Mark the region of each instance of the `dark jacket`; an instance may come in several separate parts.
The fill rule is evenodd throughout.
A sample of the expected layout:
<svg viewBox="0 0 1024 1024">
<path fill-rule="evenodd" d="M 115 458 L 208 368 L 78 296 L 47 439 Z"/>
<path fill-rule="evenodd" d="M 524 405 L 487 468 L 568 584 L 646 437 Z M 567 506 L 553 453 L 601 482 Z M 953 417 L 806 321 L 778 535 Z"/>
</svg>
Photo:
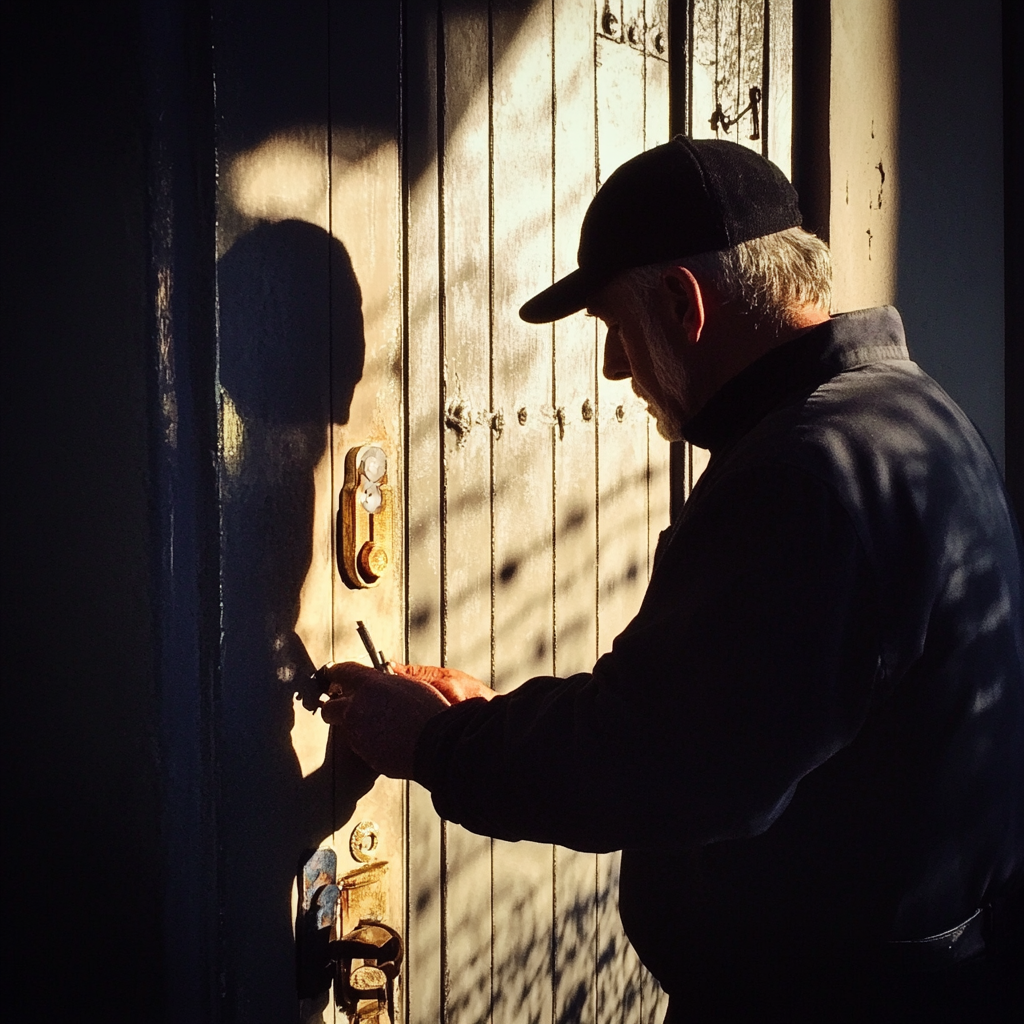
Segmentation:
<svg viewBox="0 0 1024 1024">
<path fill-rule="evenodd" d="M 1024 652 L 1020 545 L 998 470 L 973 425 L 937 384 L 909 359 L 897 311 L 887 308 L 840 315 L 765 356 L 727 384 L 687 427 L 688 439 L 711 450 L 710 464 L 663 541 L 641 610 L 590 674 L 530 680 L 509 695 L 455 706 L 430 721 L 416 749 L 416 778 L 431 790 L 438 814 L 483 834 L 598 851 L 623 849 L 619 912 L 638 954 L 669 991 L 684 989 L 695 976 L 848 961 L 895 939 L 917 939 L 965 920 L 1020 864 L 1024 850 Z"/>
</svg>

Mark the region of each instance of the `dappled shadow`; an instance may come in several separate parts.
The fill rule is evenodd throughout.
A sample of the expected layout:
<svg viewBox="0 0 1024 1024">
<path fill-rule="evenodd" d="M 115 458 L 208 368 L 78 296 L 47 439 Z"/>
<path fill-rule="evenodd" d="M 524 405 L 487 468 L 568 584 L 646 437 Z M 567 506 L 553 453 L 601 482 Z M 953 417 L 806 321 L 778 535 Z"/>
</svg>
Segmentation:
<svg viewBox="0 0 1024 1024">
<path fill-rule="evenodd" d="M 661 1022 L 667 998 L 638 960 L 619 926 L 617 908 L 618 880 L 617 855 L 586 855 L 591 882 L 576 886 L 570 899 L 559 903 L 552 919 L 550 880 L 536 888 L 518 887 L 512 900 L 503 900 L 494 922 L 496 955 L 492 963 L 489 949 L 482 949 L 477 958 L 461 963 L 458 984 L 453 986 L 446 1005 L 450 1019 L 463 1020 L 488 1000 L 495 1019 L 521 1021 L 533 1024 L 553 1019 L 546 993 L 553 993 L 554 1019 L 559 1024 L 572 1024 L 591 1019 L 593 1011 L 601 1021 Z M 411 895 L 413 915 L 429 915 L 429 906 L 438 896 L 432 886 L 421 882 Z M 483 861 L 489 857 L 487 844 L 480 844 L 475 856 Z M 533 844 L 524 843 L 506 847 L 512 851 L 533 849 Z M 471 873 L 476 866 L 464 863 L 455 870 Z"/>
</svg>

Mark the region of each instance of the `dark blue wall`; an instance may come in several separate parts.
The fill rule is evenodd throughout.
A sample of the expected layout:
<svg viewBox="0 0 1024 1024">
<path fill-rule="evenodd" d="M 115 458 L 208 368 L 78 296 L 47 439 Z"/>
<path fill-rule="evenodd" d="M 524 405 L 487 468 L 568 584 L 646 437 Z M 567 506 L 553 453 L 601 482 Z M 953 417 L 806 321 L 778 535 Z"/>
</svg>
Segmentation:
<svg viewBox="0 0 1024 1024">
<path fill-rule="evenodd" d="M 899 230 L 897 303 L 905 320 L 912 355 L 955 398 L 981 430 L 1001 465 L 1005 465 L 1004 397 L 1003 146 L 1001 0 L 979 0 L 967 6 L 957 0 L 903 0 L 899 5 L 900 108 L 899 161 L 901 209 Z"/>
</svg>

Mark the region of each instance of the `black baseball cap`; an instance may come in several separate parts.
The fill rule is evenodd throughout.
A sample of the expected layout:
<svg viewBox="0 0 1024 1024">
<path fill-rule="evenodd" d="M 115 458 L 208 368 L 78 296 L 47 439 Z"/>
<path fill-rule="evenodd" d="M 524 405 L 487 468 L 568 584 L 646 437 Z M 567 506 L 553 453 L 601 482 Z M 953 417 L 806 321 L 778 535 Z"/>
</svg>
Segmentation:
<svg viewBox="0 0 1024 1024">
<path fill-rule="evenodd" d="M 729 248 L 740 243 L 802 224 L 796 191 L 778 167 L 746 147 L 725 140 L 695 140 L 680 135 L 633 158 L 616 169 L 598 191 L 584 216 L 578 253 L 578 268 L 522 305 L 519 316 L 529 323 L 548 323 L 585 308 L 597 293 L 618 274 L 632 268 Z"/>
</svg>

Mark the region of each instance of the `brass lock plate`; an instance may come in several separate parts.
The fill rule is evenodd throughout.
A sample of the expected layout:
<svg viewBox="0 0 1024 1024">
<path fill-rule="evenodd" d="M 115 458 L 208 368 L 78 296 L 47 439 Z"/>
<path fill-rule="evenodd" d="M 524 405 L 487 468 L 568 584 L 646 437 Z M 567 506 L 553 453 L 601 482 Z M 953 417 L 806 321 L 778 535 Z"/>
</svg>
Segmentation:
<svg viewBox="0 0 1024 1024">
<path fill-rule="evenodd" d="M 338 515 L 338 567 L 344 581 L 352 590 L 375 587 L 390 568 L 393 558 L 394 494 L 389 482 L 387 454 L 381 445 L 370 443 L 348 450 L 345 461 L 345 481 L 340 495 Z"/>
<path fill-rule="evenodd" d="M 355 868 L 343 875 L 338 882 L 340 890 L 341 918 L 340 926 L 342 935 L 366 921 L 383 921 L 388 917 L 387 861 L 378 861 Z"/>
</svg>

